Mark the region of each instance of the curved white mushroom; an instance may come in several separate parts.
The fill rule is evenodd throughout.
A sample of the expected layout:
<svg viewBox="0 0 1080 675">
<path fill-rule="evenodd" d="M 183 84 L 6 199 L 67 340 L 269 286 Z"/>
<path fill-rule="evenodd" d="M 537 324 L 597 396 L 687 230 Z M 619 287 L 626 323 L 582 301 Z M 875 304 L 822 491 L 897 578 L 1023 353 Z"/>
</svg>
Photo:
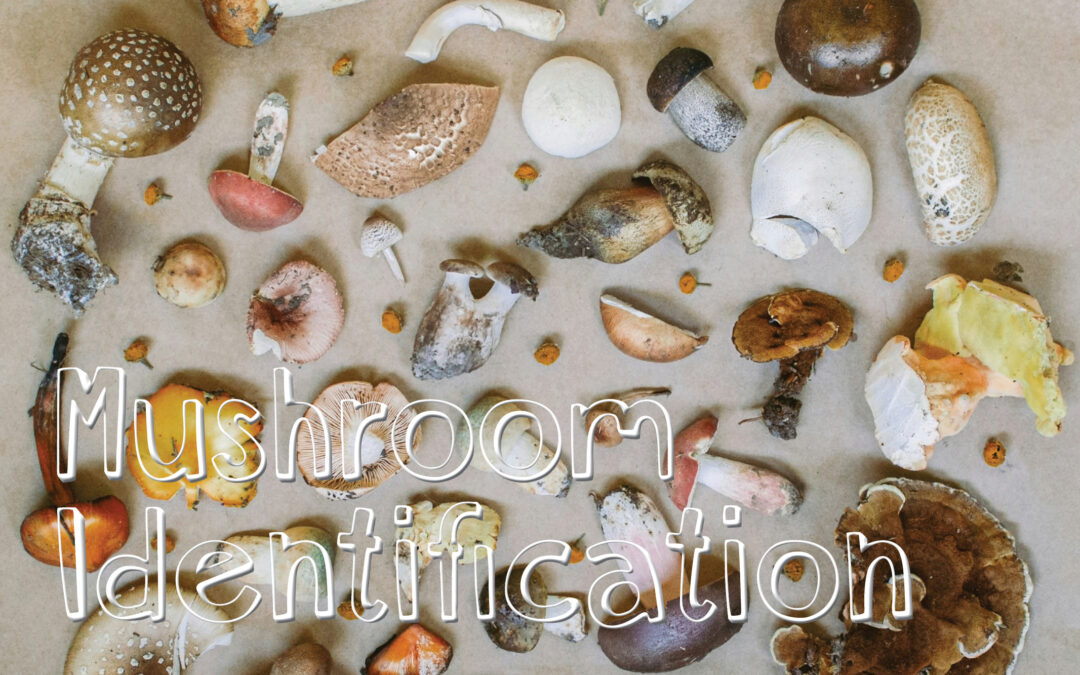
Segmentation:
<svg viewBox="0 0 1080 675">
<path fill-rule="evenodd" d="M 652 28 L 660 28 L 692 4 L 695 0 L 634 0 L 634 11 Z"/>
<path fill-rule="evenodd" d="M 505 29 L 544 41 L 554 41 L 565 25 L 565 16 L 561 10 L 550 9 L 519 0 L 453 0 L 433 12 L 420 27 L 406 51 L 406 56 L 422 63 L 429 63 L 437 58 L 446 39 L 460 27 L 468 25 L 481 25 L 492 31 Z"/>
</svg>

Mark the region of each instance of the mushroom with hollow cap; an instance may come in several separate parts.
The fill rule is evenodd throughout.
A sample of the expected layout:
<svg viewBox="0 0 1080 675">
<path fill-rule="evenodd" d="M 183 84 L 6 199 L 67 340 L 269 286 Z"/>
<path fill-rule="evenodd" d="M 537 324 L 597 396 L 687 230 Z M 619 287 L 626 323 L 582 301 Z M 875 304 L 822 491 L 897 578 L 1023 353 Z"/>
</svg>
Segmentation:
<svg viewBox="0 0 1080 675">
<path fill-rule="evenodd" d="M 610 294 L 603 294 L 600 299 L 600 313 L 605 330 L 612 343 L 622 352 L 634 358 L 646 361 L 666 363 L 683 359 L 706 344 L 709 336 L 699 336 L 640 310 Z"/>
<path fill-rule="evenodd" d="M 452 0 L 435 10 L 421 25 L 404 55 L 422 64 L 436 60 L 447 38 L 460 27 L 468 25 L 484 26 L 493 32 L 502 29 L 509 30 L 535 39 L 549 42 L 554 41 L 565 25 L 565 16 L 561 10 L 551 9 L 520 0 Z"/>
<path fill-rule="evenodd" d="M 22 210 L 11 246 L 13 255 L 35 286 L 55 293 L 79 315 L 98 291 L 117 282 L 116 274 L 99 257 L 90 229 L 93 202 L 115 158 L 153 155 L 171 149 L 189 136 L 198 121 L 202 101 L 199 80 L 192 64 L 175 45 L 161 37 L 131 28 L 104 34 L 83 47 L 74 58 L 59 99 L 59 110 L 68 136 L 40 186 Z"/>
<path fill-rule="evenodd" d="M 273 92 L 266 96 L 257 108 L 247 175 L 231 170 L 219 169 L 211 174 L 208 185 L 211 198 L 226 220 L 240 229 L 259 232 L 273 229 L 292 222 L 301 214 L 304 205 L 290 194 L 272 185 L 282 158 L 288 129 L 289 103 L 281 93 Z"/>
<path fill-rule="evenodd" d="M 405 279 L 399 262 L 393 250 L 393 245 L 401 241 L 403 237 L 401 230 L 398 226 L 380 213 L 375 213 L 366 220 L 362 227 L 360 244 L 362 253 L 367 257 L 371 258 L 381 253 L 389 266 L 394 277 L 404 284 Z"/>
<path fill-rule="evenodd" d="M 365 0 L 202 0 L 203 9 L 212 30 L 224 41 L 239 47 L 253 47 L 264 43 L 274 35 L 280 18 L 300 16 L 357 4 Z"/>
<path fill-rule="evenodd" d="M 745 125 L 747 117 L 739 107 L 704 71 L 712 69 L 713 63 L 709 56 L 699 50 L 685 47 L 677 47 L 667 54 L 655 67 L 648 80 L 647 91 L 650 102 L 659 113 L 668 112 L 681 131 L 698 146 L 714 152 L 723 152 L 732 144 Z"/>
<path fill-rule="evenodd" d="M 344 322 L 344 305 L 335 281 L 326 271 L 304 260 L 297 260 L 286 264 L 269 277 L 252 297 L 247 318 L 247 334 L 252 352 L 258 356 L 269 351 L 285 362 L 303 364 L 317 360 L 333 346 L 341 332 Z"/>
<path fill-rule="evenodd" d="M 409 424 L 416 414 L 411 410 L 405 410 L 410 403 L 397 388 L 385 381 L 374 386 L 366 382 L 350 381 L 331 385 L 320 393 L 304 417 L 309 422 L 301 426 L 296 445 L 297 463 L 304 480 L 324 496 L 331 499 L 355 499 L 374 489 L 402 469 L 402 460 L 407 462 L 406 439 Z M 359 443 L 359 477 L 351 480 L 345 477 L 342 450 L 351 451 Z M 362 430 L 363 421 L 374 415 L 376 404 L 386 405 L 385 421 L 372 422 Z M 320 478 L 316 471 L 327 466 L 324 449 L 330 449 L 329 476 Z M 321 435 L 316 410 L 322 413 L 326 423 L 326 436 Z M 418 426 L 413 437 L 414 446 L 421 440 L 421 431 Z M 356 401 L 360 408 L 345 403 L 350 400 Z M 357 440 L 356 434 L 362 431 L 364 435 Z M 328 447 L 322 443 L 325 437 L 329 442 Z"/>
<path fill-rule="evenodd" d="M 495 619 L 485 623 L 485 631 L 493 643 L 501 649 L 512 652 L 523 653 L 530 651 L 537 645 L 543 632 L 547 631 L 570 642 L 580 642 L 588 636 L 588 624 L 585 611 L 581 608 L 567 619 L 557 622 L 540 622 L 547 616 L 547 610 L 555 607 L 568 598 L 549 593 L 542 575 L 536 570 L 530 575 L 527 586 L 531 602 L 526 601 L 521 590 L 523 566 L 499 571 L 494 580 L 495 606 Z M 481 597 L 488 597 L 490 580 L 481 592 Z"/>
<path fill-rule="evenodd" d="M 811 374 L 815 363 L 827 345 L 832 351 L 842 348 L 852 338 L 853 320 L 850 310 L 835 297 L 809 289 L 798 289 L 766 296 L 756 301 L 742 313 L 734 325 L 732 339 L 735 346 L 743 357 L 759 363 L 779 361 L 780 371 L 774 383 L 774 392 L 763 408 L 763 419 L 772 436 L 788 441 L 795 438 L 801 402 L 798 397 Z"/>
<path fill-rule="evenodd" d="M 637 672 L 665 672 L 678 669 L 702 659 L 713 650 L 727 642 L 743 625 L 729 620 L 725 607 L 728 585 L 739 586 L 738 573 L 733 571 L 698 590 L 700 602 L 713 601 L 718 608 L 704 621 L 693 621 L 682 611 L 683 595 L 690 592 L 689 586 L 683 587 L 684 568 L 682 556 L 667 546 L 669 530 L 659 509 L 652 499 L 634 487 L 624 484 L 601 496 L 593 495 L 600 518 L 603 534 L 613 552 L 623 555 L 632 566 L 629 572 L 623 572 L 626 583 L 642 590 L 637 602 L 643 609 L 652 611 L 656 606 L 651 568 L 655 570 L 664 602 L 664 620 L 655 623 L 640 620 L 619 629 L 601 625 L 598 630 L 599 646 L 612 663 L 622 669 Z M 729 611 L 740 613 L 739 595 L 733 594 Z M 651 563 L 643 559 L 639 549 L 619 542 L 628 542 L 639 545 L 648 553 Z"/>
<path fill-rule="evenodd" d="M 363 675 L 441 675 L 449 667 L 453 654 L 453 649 L 448 642 L 419 623 L 410 625 L 367 657 L 362 671 Z"/>
</svg>

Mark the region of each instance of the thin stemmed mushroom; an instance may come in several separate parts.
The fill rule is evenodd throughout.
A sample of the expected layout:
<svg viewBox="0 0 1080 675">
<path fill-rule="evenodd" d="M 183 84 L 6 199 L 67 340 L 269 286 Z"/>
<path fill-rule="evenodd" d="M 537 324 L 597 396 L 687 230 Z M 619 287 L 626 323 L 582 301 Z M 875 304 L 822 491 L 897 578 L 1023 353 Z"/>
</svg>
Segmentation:
<svg viewBox="0 0 1080 675">
<path fill-rule="evenodd" d="M 288 224 L 297 218 L 303 210 L 303 204 L 290 194 L 272 185 L 283 155 L 288 126 L 289 106 L 287 99 L 276 91 L 265 96 L 256 111 L 248 171 L 247 175 L 232 170 L 217 170 L 211 174 L 208 185 L 211 198 L 224 217 L 238 228 L 251 231 L 266 231 Z"/>
<path fill-rule="evenodd" d="M 436 9 L 422 24 L 405 53 L 407 57 L 422 63 L 428 63 L 435 60 L 447 38 L 460 27 L 471 25 L 483 26 L 492 31 L 505 29 L 542 41 L 554 41 L 565 25 L 565 17 L 562 11 L 543 7 L 520 0 L 453 0 Z"/>
<path fill-rule="evenodd" d="M 265 43 L 275 33 L 279 19 L 315 13 L 356 4 L 365 0 L 201 0 L 207 20 L 214 32 L 223 40 L 235 46 L 244 47 L 253 47 Z"/>
<path fill-rule="evenodd" d="M 659 29 L 691 5 L 695 0 L 634 0 L 634 10 L 645 22 L 649 26 L 655 29 Z"/>
<path fill-rule="evenodd" d="M 360 244 L 362 253 L 367 257 L 371 258 L 381 253 L 395 278 L 405 284 L 405 278 L 401 266 L 393 250 L 393 245 L 402 240 L 403 234 L 398 226 L 380 213 L 375 213 L 366 220 L 362 227 Z"/>
</svg>

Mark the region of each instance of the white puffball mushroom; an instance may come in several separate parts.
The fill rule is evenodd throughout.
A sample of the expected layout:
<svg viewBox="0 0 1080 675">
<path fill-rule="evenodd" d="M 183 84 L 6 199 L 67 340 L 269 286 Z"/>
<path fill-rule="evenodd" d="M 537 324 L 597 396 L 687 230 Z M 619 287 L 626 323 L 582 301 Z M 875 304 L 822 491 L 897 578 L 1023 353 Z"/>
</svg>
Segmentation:
<svg viewBox="0 0 1080 675">
<path fill-rule="evenodd" d="M 522 104 L 522 120 L 528 136 L 540 149 L 551 155 L 568 158 L 582 157 L 606 145 L 616 137 L 621 124 L 621 109 L 618 92 L 610 74 L 600 66 L 584 58 L 569 56 L 553 58 L 538 68 L 528 83 Z"/>
<path fill-rule="evenodd" d="M 214 300 L 223 292 L 226 281 L 226 274 L 224 266 L 218 256 L 208 247 L 196 240 L 178 243 L 169 249 L 156 260 L 153 267 L 155 286 L 158 295 L 169 302 L 183 308 L 193 308 L 205 306 Z"/>
</svg>

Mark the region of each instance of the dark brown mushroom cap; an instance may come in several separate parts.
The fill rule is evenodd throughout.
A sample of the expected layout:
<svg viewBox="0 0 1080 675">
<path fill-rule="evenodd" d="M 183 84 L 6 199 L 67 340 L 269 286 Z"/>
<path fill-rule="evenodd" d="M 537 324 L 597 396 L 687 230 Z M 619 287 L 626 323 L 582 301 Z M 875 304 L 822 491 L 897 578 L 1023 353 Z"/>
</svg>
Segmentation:
<svg viewBox="0 0 1080 675">
<path fill-rule="evenodd" d="M 513 294 L 521 294 L 531 299 L 535 300 L 538 295 L 538 282 L 532 274 L 522 267 L 514 263 L 499 261 L 489 265 L 487 271 L 488 275 L 495 283 L 505 285 Z"/>
<path fill-rule="evenodd" d="M 743 357 L 759 362 L 765 362 L 793 357 L 803 350 L 826 346 L 834 350 L 842 348 L 852 338 L 853 320 L 850 310 L 833 296 L 809 289 L 799 289 L 766 296 L 756 301 L 741 314 L 734 326 L 732 337 L 733 343 Z"/>
<path fill-rule="evenodd" d="M 81 146 L 110 157 L 139 157 L 167 151 L 186 139 L 195 128 L 201 109 L 201 86 L 193 65 L 173 43 L 159 36 L 137 29 L 124 29 L 102 35 L 81 49 L 75 57 L 59 99 L 59 108 L 67 134 Z"/>
<path fill-rule="evenodd" d="M 520 653 L 531 651 L 538 643 L 544 631 L 544 624 L 537 620 L 545 617 L 547 611 L 526 602 L 520 588 L 523 566 L 500 571 L 495 578 L 495 616 L 493 620 L 485 623 L 485 631 L 494 644 L 504 650 Z M 539 573 L 532 573 L 529 579 L 529 593 L 534 603 L 542 605 L 547 603 L 547 589 Z M 487 597 L 488 587 L 486 583 L 480 596 Z M 509 576 L 509 595 L 505 592 Z"/>
<path fill-rule="evenodd" d="M 461 259 L 448 259 L 441 262 L 439 267 L 442 272 L 449 274 L 460 274 L 475 278 L 482 278 L 486 276 L 484 268 L 480 265 L 472 261 Z"/>
<path fill-rule="evenodd" d="M 271 350 L 285 362 L 304 364 L 320 358 L 336 341 L 344 324 L 344 305 L 335 281 L 327 272 L 309 262 L 301 260 L 289 262 L 268 278 L 252 298 L 247 319 L 247 334 L 253 351 L 258 355 Z"/>
<path fill-rule="evenodd" d="M 647 183 L 660 192 L 671 215 L 675 230 L 687 254 L 697 253 L 710 237 L 714 229 L 714 225 L 710 202 L 705 192 L 695 180 L 682 168 L 668 161 L 658 160 L 643 165 L 633 173 L 633 180 L 639 183 Z"/>
<path fill-rule="evenodd" d="M 659 112 L 666 112 L 671 102 L 685 86 L 702 72 L 713 67 L 713 63 L 709 56 L 700 50 L 684 47 L 676 47 L 658 62 L 650 76 L 647 85 L 647 95 L 654 108 Z"/>
<path fill-rule="evenodd" d="M 271 11 L 271 4 L 277 4 L 266 0 L 202 0 L 203 9 L 210 26 L 221 39 L 235 46 L 252 47 L 266 42 L 276 31 L 279 13 Z"/>
</svg>

